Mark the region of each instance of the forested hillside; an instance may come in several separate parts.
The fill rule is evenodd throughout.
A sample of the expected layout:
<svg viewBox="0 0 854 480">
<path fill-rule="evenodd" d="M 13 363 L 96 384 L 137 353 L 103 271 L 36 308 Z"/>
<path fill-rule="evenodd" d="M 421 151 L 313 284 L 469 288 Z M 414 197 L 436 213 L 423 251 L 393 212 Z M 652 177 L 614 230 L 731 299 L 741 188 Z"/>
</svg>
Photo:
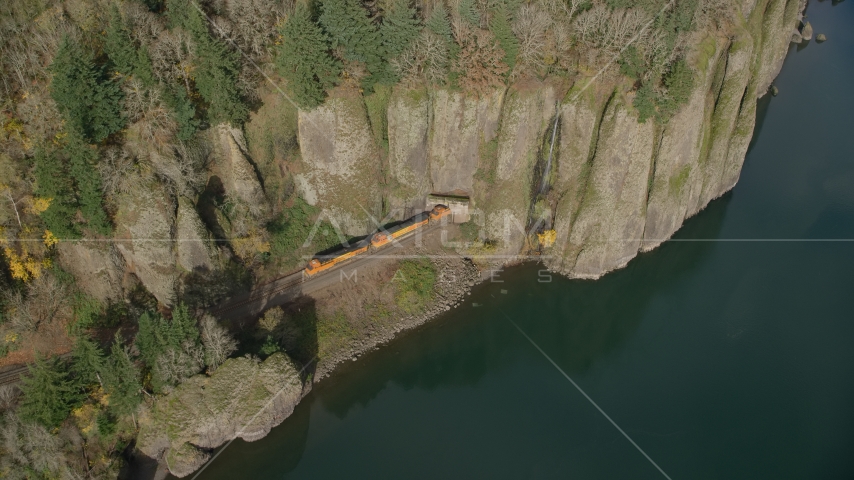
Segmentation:
<svg viewBox="0 0 854 480">
<path fill-rule="evenodd" d="M 315 223 L 329 231 L 336 220 L 352 235 L 365 234 L 355 200 L 380 218 L 399 205 L 415 206 L 430 190 L 452 191 L 466 174 L 471 197 L 484 208 L 529 211 L 532 174 L 545 125 L 562 113 L 561 131 L 574 128 L 569 115 L 584 109 L 574 104 L 554 110 L 560 98 L 589 100 L 590 127 L 624 113 L 658 139 L 696 92 L 718 89 L 712 107 L 719 102 L 732 66 L 716 70 L 722 53 L 749 44 L 744 71 L 770 78 L 777 73 L 757 72 L 763 42 L 777 26 L 763 23 L 762 12 L 788 22 L 800 1 L 737 2 L 729 0 L 315 0 L 8 0 L 0 3 L 0 289 L 0 366 L 33 364 L 20 389 L 0 387 L 3 410 L 0 474 L 7 478 L 115 477 L 122 462 L 121 453 L 137 436 L 140 405 L 150 405 L 197 374 L 212 376 L 229 356 L 249 354 L 245 369 L 263 369 L 265 357 L 280 363 L 284 342 L 273 334 L 240 333 L 204 313 L 210 306 L 301 266 L 303 257 L 338 244 L 335 235 L 308 236 Z M 579 192 L 548 199 L 558 214 L 565 208 L 584 214 L 578 183 L 596 174 L 592 148 L 581 152 L 577 174 L 550 182 Z M 465 123 L 460 132 L 472 131 L 473 163 L 459 176 L 458 141 L 435 147 L 454 127 L 446 118 Z M 518 131 L 524 173 L 517 176 L 504 143 Z M 744 93 L 747 74 L 730 108 L 735 115 L 760 92 Z M 496 190 L 521 197 L 508 207 L 484 192 Z M 639 181 L 645 202 L 656 182 L 649 171 Z M 662 182 L 679 191 L 689 174 L 684 178 Z M 528 182 L 502 190 L 512 175 Z M 570 233 L 558 229 L 558 240 L 567 243 Z M 331 218 L 319 216 L 322 207 L 335 213 Z M 524 118 L 537 119 L 526 131 Z M 649 140 L 650 152 L 662 145 Z"/>
</svg>

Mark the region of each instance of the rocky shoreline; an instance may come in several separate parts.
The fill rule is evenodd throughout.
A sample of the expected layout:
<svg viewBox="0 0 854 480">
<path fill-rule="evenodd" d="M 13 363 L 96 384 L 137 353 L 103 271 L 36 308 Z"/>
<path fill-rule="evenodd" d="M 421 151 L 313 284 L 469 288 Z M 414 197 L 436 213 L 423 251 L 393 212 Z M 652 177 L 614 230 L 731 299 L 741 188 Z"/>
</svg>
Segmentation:
<svg viewBox="0 0 854 480">
<path fill-rule="evenodd" d="M 469 258 L 455 254 L 444 257 L 431 259 L 438 274 L 434 296 L 430 304 L 420 313 L 403 317 L 397 322 L 388 326 L 377 326 L 367 338 L 354 340 L 348 346 L 327 359 L 323 359 L 318 363 L 314 378 L 315 383 L 330 376 L 339 365 L 348 361 L 355 361 L 359 356 L 376 349 L 394 339 L 399 333 L 419 326 L 459 305 L 473 286 L 488 278 Z"/>
</svg>

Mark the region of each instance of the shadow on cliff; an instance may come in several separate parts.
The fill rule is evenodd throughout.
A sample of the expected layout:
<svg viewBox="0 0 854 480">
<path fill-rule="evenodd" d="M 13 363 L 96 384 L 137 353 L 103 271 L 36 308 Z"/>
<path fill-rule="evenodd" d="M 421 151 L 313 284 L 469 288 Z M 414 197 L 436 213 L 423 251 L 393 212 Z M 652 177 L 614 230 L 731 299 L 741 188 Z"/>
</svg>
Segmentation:
<svg viewBox="0 0 854 480">
<path fill-rule="evenodd" d="M 757 101 L 756 120 L 753 134 L 745 156 L 747 158 L 755 146 L 759 138 L 764 125 L 773 96 L 769 92 Z"/>
<path fill-rule="evenodd" d="M 545 268 L 531 263 L 509 269 L 501 275 L 502 283 L 484 283 L 475 287 L 463 305 L 411 332 L 404 333 L 389 344 L 355 362 L 340 366 L 329 380 L 321 384 L 309 399 L 320 401 L 325 408 L 342 419 L 356 405 L 366 406 L 382 391 L 393 385 L 408 390 L 417 388 L 427 390 L 475 385 L 490 371 L 510 368 L 518 363 L 523 349 L 530 353 L 531 347 L 507 320 L 505 315 L 513 319 L 570 374 L 583 374 L 599 359 L 618 348 L 634 334 L 647 312 L 651 301 L 676 288 L 708 261 L 715 246 L 714 242 L 668 242 L 657 249 L 633 259 L 627 267 L 595 281 L 571 280 L 555 275 L 550 283 L 540 283 Z M 703 238 L 713 239 L 719 236 L 731 195 L 727 194 L 685 224 L 676 235 L 678 239 Z"/>
<path fill-rule="evenodd" d="M 236 355 L 256 355 L 264 357 L 271 353 L 270 348 L 277 347 L 302 366 L 302 381 L 314 376 L 319 349 L 318 332 L 318 315 L 316 302 L 313 298 L 295 293 L 296 297 L 281 307 L 283 314 L 275 324 L 265 323 L 262 315 L 242 319 L 232 323 L 231 327 L 239 342 L 240 347 Z"/>
</svg>

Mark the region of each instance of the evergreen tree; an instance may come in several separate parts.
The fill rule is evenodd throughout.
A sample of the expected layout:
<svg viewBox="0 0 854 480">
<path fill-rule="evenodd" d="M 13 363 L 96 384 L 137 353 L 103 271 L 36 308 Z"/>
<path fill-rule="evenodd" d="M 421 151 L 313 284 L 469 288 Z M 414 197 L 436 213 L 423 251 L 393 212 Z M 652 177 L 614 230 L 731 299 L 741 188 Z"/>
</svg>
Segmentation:
<svg viewBox="0 0 854 480">
<path fill-rule="evenodd" d="M 363 83 L 366 90 L 372 90 L 373 84 L 386 80 L 388 70 L 383 61 L 385 57 L 382 39 L 377 29 L 368 17 L 367 11 L 355 0 L 324 0 L 321 5 L 321 14 L 318 20 L 325 31 L 330 37 L 333 48 L 342 47 L 345 59 L 364 63 L 370 75 Z"/>
<path fill-rule="evenodd" d="M 110 10 L 110 19 L 106 31 L 104 50 L 110 60 L 118 71 L 126 75 L 134 73 L 137 61 L 137 52 L 129 32 L 126 28 L 117 5 L 113 3 Z"/>
<path fill-rule="evenodd" d="M 53 74 L 51 85 L 51 95 L 64 119 L 68 130 L 80 132 L 88 141 L 99 143 L 124 127 L 125 121 L 120 111 L 123 94 L 116 82 L 108 78 L 103 68 L 95 65 L 93 52 L 65 36 L 49 69 Z"/>
<path fill-rule="evenodd" d="M 388 61 L 397 57 L 409 47 L 419 34 L 421 26 L 415 10 L 410 7 L 409 0 L 394 0 L 390 10 L 385 16 L 380 30 L 384 52 Z M 387 78 L 395 83 L 398 79 L 396 74 L 390 71 Z"/>
<path fill-rule="evenodd" d="M 648 68 L 646 61 L 636 47 L 633 45 L 626 48 L 619 60 L 621 73 L 630 78 L 637 80 L 641 79 Z"/>
<path fill-rule="evenodd" d="M 46 359 L 37 354 L 34 364 L 28 367 L 29 374 L 21 379 L 22 400 L 18 408 L 18 414 L 22 420 L 38 422 L 48 428 L 57 427 L 82 400 L 83 396 L 81 390 L 69 376 L 66 370 L 66 365 L 56 358 Z"/>
<path fill-rule="evenodd" d="M 490 21 L 490 30 L 496 38 L 504 53 L 503 61 L 509 68 L 508 72 L 512 72 L 519 52 L 519 43 L 518 39 L 513 32 L 510 23 L 510 19 L 506 8 L 502 7 L 495 11 Z"/>
<path fill-rule="evenodd" d="M 187 27 L 189 20 L 190 9 L 195 8 L 195 4 L 190 0 L 166 0 L 165 4 L 166 10 L 166 15 L 169 20 L 169 27 L 174 28 L 178 27 L 187 29 Z"/>
<path fill-rule="evenodd" d="M 191 316 L 186 305 L 182 303 L 177 306 L 173 312 L 171 321 L 159 315 L 143 314 L 138 321 L 139 327 L 135 342 L 143 360 L 151 369 L 155 366 L 158 357 L 168 349 L 180 350 L 186 341 L 195 345 L 199 345 L 199 332 L 195 318 Z"/>
<path fill-rule="evenodd" d="M 456 43 L 449 18 L 448 13 L 441 2 L 434 9 L 426 23 L 427 28 L 444 40 L 449 53 L 450 58 L 455 58 L 459 52 L 459 45 Z"/>
<path fill-rule="evenodd" d="M 85 143 L 77 132 L 71 131 L 68 137 L 68 142 L 63 149 L 69 158 L 70 172 L 75 181 L 79 206 L 83 217 L 88 221 L 87 226 L 92 230 L 102 235 L 108 235 L 111 231 L 111 225 L 103 204 L 102 183 L 100 174 L 96 166 L 98 158 L 97 151 Z"/>
<path fill-rule="evenodd" d="M 468 21 L 472 25 L 478 27 L 480 26 L 480 15 L 476 7 L 474 0 L 461 0 L 458 8 L 460 13 L 461 17 Z"/>
<path fill-rule="evenodd" d="M 35 192 L 38 196 L 51 199 L 49 206 L 40 216 L 49 230 L 60 239 L 70 239 L 79 237 L 79 233 L 73 222 L 77 209 L 77 203 L 72 182 L 65 164 L 59 157 L 42 149 L 37 149 L 34 158 L 34 175 L 36 182 Z"/>
<path fill-rule="evenodd" d="M 340 74 L 340 64 L 329 53 L 329 38 L 312 19 L 309 9 L 300 3 L 281 30 L 282 43 L 277 52 L 276 64 L 281 75 L 287 80 L 289 89 L 300 106 L 307 108 L 312 108 L 322 103 L 325 96 L 325 90 L 335 85 Z"/>
<path fill-rule="evenodd" d="M 84 385 L 91 385 L 97 383 L 102 384 L 100 374 L 106 366 L 102 350 L 95 342 L 83 335 L 81 335 L 76 341 L 72 351 L 72 362 L 71 369 L 78 381 Z"/>
<path fill-rule="evenodd" d="M 188 341 L 198 345 L 200 339 L 199 332 L 196 320 L 189 312 L 188 308 L 185 303 L 181 303 L 173 310 L 172 315 L 169 342 L 169 346 L 177 348 L 182 346 L 184 342 Z"/>
<path fill-rule="evenodd" d="M 147 47 L 143 45 L 137 50 L 133 70 L 135 77 L 142 81 L 144 86 L 154 86 L 155 80 L 150 57 Z"/>
<path fill-rule="evenodd" d="M 163 7 L 163 0 L 142 0 L 142 2 L 150 11 L 155 12 L 159 12 Z"/>
<path fill-rule="evenodd" d="M 140 379 L 140 373 L 130 354 L 130 349 L 121 342 L 121 338 L 117 334 L 106 362 L 104 373 L 105 388 L 109 396 L 109 408 L 118 415 L 126 415 L 132 413 L 141 401 L 142 385 Z"/>
<path fill-rule="evenodd" d="M 649 118 L 654 116 L 656 112 L 656 102 L 655 93 L 652 87 L 652 82 L 645 82 L 638 90 L 634 99 L 633 104 L 638 113 L 640 123 L 644 123 Z"/>
<path fill-rule="evenodd" d="M 195 44 L 195 86 L 207 105 L 207 115 L 212 122 L 229 122 L 233 124 L 243 123 L 248 115 L 248 110 L 241 98 L 237 83 L 240 70 L 239 54 L 229 49 L 225 43 L 211 36 L 208 27 L 208 20 L 199 8 L 194 2 L 185 0 L 169 0 L 167 7 L 171 23 L 188 31 Z"/>
<path fill-rule="evenodd" d="M 164 86 L 164 99 L 167 105 L 172 111 L 173 116 L 178 126 L 178 131 L 177 135 L 180 140 L 188 142 L 199 128 L 200 123 L 196 116 L 196 108 L 186 91 L 181 87 L 170 87 Z"/>
<path fill-rule="evenodd" d="M 664 82 L 668 90 L 669 95 L 678 106 L 687 103 L 694 86 L 693 71 L 684 58 L 682 58 L 674 62 L 664 79 Z"/>
<path fill-rule="evenodd" d="M 150 368 L 156 364 L 156 360 L 162 346 L 166 344 L 161 326 L 162 322 L 162 317 L 153 315 L 147 312 L 142 314 L 138 320 L 138 330 L 134 340 L 141 357 L 145 364 Z"/>
</svg>

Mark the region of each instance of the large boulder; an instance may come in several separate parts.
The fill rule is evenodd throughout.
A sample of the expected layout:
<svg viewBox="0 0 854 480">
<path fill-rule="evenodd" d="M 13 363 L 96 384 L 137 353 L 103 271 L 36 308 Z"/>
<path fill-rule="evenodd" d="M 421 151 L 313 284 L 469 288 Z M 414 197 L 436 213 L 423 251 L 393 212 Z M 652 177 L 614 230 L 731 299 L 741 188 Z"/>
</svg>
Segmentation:
<svg viewBox="0 0 854 480">
<path fill-rule="evenodd" d="M 808 41 L 812 39 L 814 32 L 813 28 L 810 22 L 806 21 L 803 25 L 802 30 L 801 28 L 800 33 L 803 39 Z"/>
<path fill-rule="evenodd" d="M 197 375 L 187 380 L 165 396 L 158 399 L 151 408 L 144 410 L 140 416 L 137 446 L 143 454 L 165 461 L 171 473 L 179 477 L 187 476 L 206 462 L 211 450 L 235 438 L 252 441 L 262 438 L 292 413 L 295 406 L 310 389 L 310 384 L 302 384 L 300 367 L 284 353 L 275 353 L 262 362 L 256 359 L 243 357 L 229 359 L 210 376 Z"/>
</svg>

